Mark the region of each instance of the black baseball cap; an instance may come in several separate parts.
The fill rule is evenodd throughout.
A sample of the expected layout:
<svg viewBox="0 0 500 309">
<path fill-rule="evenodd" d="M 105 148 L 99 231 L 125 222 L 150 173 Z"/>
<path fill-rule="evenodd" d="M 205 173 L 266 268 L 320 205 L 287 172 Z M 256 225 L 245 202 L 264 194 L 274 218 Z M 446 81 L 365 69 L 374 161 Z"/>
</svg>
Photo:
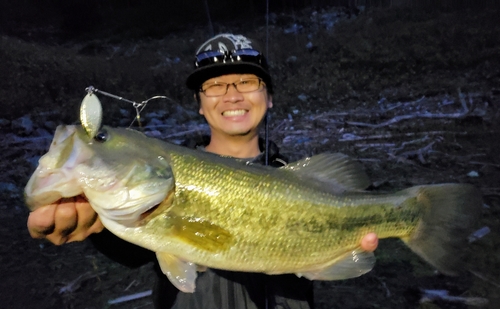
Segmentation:
<svg viewBox="0 0 500 309">
<path fill-rule="evenodd" d="M 195 91 L 199 90 L 203 82 L 211 78 L 228 74 L 254 74 L 262 79 L 266 85 L 268 92 L 273 93 L 272 81 L 268 71 L 268 65 L 259 45 L 257 42 L 242 35 L 225 33 L 217 35 L 205 42 L 197 49 L 194 64 L 196 69 L 187 77 L 186 84 L 188 88 Z"/>
</svg>

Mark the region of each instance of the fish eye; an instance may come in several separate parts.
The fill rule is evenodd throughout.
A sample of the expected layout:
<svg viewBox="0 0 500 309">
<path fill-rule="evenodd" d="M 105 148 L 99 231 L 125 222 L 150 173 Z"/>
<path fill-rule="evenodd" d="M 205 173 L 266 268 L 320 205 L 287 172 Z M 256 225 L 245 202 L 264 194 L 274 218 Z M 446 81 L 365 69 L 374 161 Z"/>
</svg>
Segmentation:
<svg viewBox="0 0 500 309">
<path fill-rule="evenodd" d="M 101 130 L 95 135 L 94 140 L 98 142 L 103 142 L 107 141 L 108 137 L 108 134 L 106 130 Z"/>
</svg>

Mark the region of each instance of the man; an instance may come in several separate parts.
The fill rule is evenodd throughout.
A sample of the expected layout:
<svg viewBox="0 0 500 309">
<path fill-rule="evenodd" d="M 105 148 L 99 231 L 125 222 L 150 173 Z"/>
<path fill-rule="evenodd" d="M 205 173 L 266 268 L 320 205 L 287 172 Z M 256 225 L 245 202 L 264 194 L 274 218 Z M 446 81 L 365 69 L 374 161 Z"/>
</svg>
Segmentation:
<svg viewBox="0 0 500 309">
<path fill-rule="evenodd" d="M 243 159 L 256 163 L 264 163 L 264 148 L 268 151 L 269 165 L 279 167 L 287 163 L 274 144 L 267 148 L 259 138 L 259 129 L 268 108 L 272 107 L 273 86 L 265 58 L 255 42 L 241 35 L 223 34 L 214 37 L 202 44 L 196 53 L 195 69 L 187 79 L 186 83 L 189 89 L 193 90 L 200 107 L 199 111 L 207 120 L 211 133 L 206 142 L 191 143 L 191 147 L 221 155 Z M 268 275 L 257 273 L 244 273 L 209 269 L 199 274 L 196 283 L 197 289 L 193 294 L 179 292 L 162 273 L 156 262 L 158 278 L 154 291 L 155 308 L 209 309 L 306 308 L 313 308 L 312 282 L 294 275 Z M 97 215 L 83 196 L 68 199 L 38 209 L 30 214 L 28 221 L 28 229 L 33 238 L 45 238 L 57 245 L 85 239 L 89 236 L 99 250 L 116 261 L 132 267 L 138 266 L 157 259 L 153 253 L 117 238 L 104 229 Z M 361 240 L 361 247 L 367 251 L 373 251 L 377 246 L 378 240 L 375 234 L 370 233 Z"/>
</svg>

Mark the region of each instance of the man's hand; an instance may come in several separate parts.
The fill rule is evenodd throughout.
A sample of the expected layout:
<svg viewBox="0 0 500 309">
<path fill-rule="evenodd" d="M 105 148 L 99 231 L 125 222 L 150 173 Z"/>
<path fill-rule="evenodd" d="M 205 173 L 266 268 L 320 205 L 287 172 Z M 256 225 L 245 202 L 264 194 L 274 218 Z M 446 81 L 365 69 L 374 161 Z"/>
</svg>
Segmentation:
<svg viewBox="0 0 500 309">
<path fill-rule="evenodd" d="M 68 242 L 79 241 L 83 240 L 93 233 L 100 233 L 104 228 L 97 214 L 91 207 L 88 201 L 81 195 L 76 197 L 62 199 L 53 204 L 45 205 L 30 213 L 28 218 L 27 225 L 31 237 L 41 239 L 45 238 L 56 245 L 61 245 Z"/>
<path fill-rule="evenodd" d="M 377 248 L 378 244 L 378 238 L 376 234 L 374 233 L 368 233 L 368 234 L 364 236 L 361 242 L 361 248 L 366 251 L 371 252 L 372 252 Z"/>
</svg>

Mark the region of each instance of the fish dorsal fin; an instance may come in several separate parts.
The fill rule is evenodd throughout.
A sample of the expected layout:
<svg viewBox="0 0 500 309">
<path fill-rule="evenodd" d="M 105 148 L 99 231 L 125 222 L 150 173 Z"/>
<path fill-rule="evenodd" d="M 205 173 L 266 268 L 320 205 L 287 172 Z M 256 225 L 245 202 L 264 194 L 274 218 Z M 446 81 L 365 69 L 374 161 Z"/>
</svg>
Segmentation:
<svg viewBox="0 0 500 309">
<path fill-rule="evenodd" d="M 160 252 L 155 252 L 161 269 L 163 273 L 167 276 L 171 283 L 181 291 L 187 293 L 194 293 L 196 285 L 195 283 L 197 276 L 197 265 L 191 262 L 184 261 L 173 255 L 168 253 Z"/>
<path fill-rule="evenodd" d="M 360 249 L 357 249 L 344 255 L 330 265 L 324 268 L 312 271 L 295 274 L 300 277 L 302 276 L 310 280 L 341 280 L 358 277 L 370 271 L 374 267 L 375 259 L 373 252 L 367 252 Z"/>
<path fill-rule="evenodd" d="M 347 191 L 358 191 L 366 189 L 371 183 L 370 179 L 359 162 L 341 153 L 323 153 L 289 164 L 281 169 L 290 170 L 302 176 L 317 180 L 326 184 L 337 193 L 341 193 Z"/>
</svg>

